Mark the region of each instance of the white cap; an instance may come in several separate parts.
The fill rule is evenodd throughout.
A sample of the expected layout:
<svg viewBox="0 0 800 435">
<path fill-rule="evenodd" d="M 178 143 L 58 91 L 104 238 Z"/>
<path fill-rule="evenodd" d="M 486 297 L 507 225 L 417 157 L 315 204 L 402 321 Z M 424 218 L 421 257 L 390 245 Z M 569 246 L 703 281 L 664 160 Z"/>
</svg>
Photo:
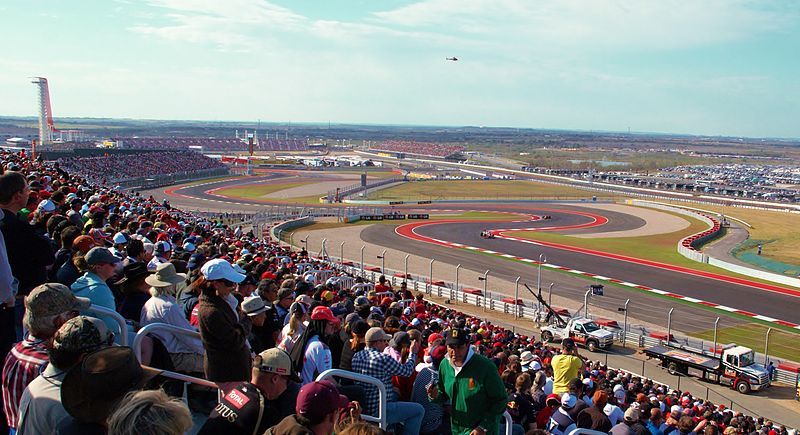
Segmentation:
<svg viewBox="0 0 800 435">
<path fill-rule="evenodd" d="M 189 242 L 185 242 L 182 247 L 184 251 L 190 252 L 194 252 L 196 250 L 196 246 L 193 243 Z"/>
<path fill-rule="evenodd" d="M 531 370 L 533 371 L 537 371 L 542 369 L 541 363 L 539 361 L 535 360 L 531 363 Z"/>
<path fill-rule="evenodd" d="M 594 385 L 593 381 L 589 378 L 586 378 L 582 381 L 584 385 L 590 389 L 594 387 Z"/>
<path fill-rule="evenodd" d="M 40 202 L 37 207 L 38 210 L 44 212 L 51 212 L 55 211 L 56 207 L 56 206 L 51 200 L 47 199 Z"/>
<path fill-rule="evenodd" d="M 564 393 L 561 397 L 561 405 L 565 408 L 570 409 L 574 407 L 576 405 L 577 399 L 575 396 L 569 393 Z"/>
<path fill-rule="evenodd" d="M 681 413 L 683 412 L 683 408 L 679 405 L 672 405 L 671 409 L 670 407 L 670 412 L 673 413 Z"/>
<path fill-rule="evenodd" d="M 114 244 L 124 244 L 128 242 L 128 240 L 126 236 L 122 232 L 118 232 L 114 235 L 112 240 Z"/>
<path fill-rule="evenodd" d="M 238 283 L 244 280 L 245 276 L 244 274 L 238 273 L 230 263 L 222 259 L 214 259 L 205 263 L 201 268 L 201 273 L 206 279 L 211 281 L 225 279 L 234 283 Z"/>
</svg>

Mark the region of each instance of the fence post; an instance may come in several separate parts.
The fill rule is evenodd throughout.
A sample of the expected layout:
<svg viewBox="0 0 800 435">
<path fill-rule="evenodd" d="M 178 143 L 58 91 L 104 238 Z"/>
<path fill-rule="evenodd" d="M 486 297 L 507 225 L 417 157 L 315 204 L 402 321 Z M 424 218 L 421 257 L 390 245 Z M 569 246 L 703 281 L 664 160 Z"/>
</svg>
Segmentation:
<svg viewBox="0 0 800 435">
<path fill-rule="evenodd" d="M 592 289 L 588 290 L 587 291 L 584 296 L 584 317 L 587 318 L 588 318 L 588 309 L 589 297 L 591 293 Z"/>
<path fill-rule="evenodd" d="M 340 262 L 342 267 L 344 267 L 345 258 L 344 257 L 344 247 L 345 243 L 343 240 L 340 245 Z"/>
<path fill-rule="evenodd" d="M 478 279 L 483 281 L 484 286 L 483 284 L 484 289 L 483 294 L 484 303 L 483 304 L 483 309 L 485 313 L 487 306 L 487 301 L 489 297 L 488 292 L 488 275 L 490 271 L 491 270 L 486 270 L 486 271 L 482 277 L 478 277 Z"/>
<path fill-rule="evenodd" d="M 361 259 L 360 266 L 361 277 L 364 278 L 365 275 L 364 270 L 364 255 L 365 245 L 362 245 L 360 252 Z"/>
<path fill-rule="evenodd" d="M 764 365 L 765 367 L 768 365 L 769 361 L 768 353 L 769 339 L 772 328 L 771 327 L 767 330 L 766 334 L 765 343 L 764 353 L 765 359 Z"/>
<path fill-rule="evenodd" d="M 514 306 L 514 317 L 515 319 L 519 318 L 519 310 L 518 306 L 519 292 L 519 283 L 522 277 L 518 276 L 515 281 L 515 285 Z"/>
<path fill-rule="evenodd" d="M 713 347 L 712 352 L 716 355 L 717 351 L 718 325 L 721 317 L 717 317 L 714 323 Z"/>
<path fill-rule="evenodd" d="M 432 294 L 433 284 L 433 265 L 435 261 L 435 259 L 431 259 L 430 261 L 429 268 L 429 279 L 428 292 L 427 292 L 429 295 Z"/>
<path fill-rule="evenodd" d="M 667 343 L 669 343 L 672 341 L 671 338 L 671 320 L 672 314 L 674 310 L 674 307 L 669 310 L 668 315 L 667 335 Z"/>
<path fill-rule="evenodd" d="M 408 277 L 408 259 L 409 261 L 410 254 L 406 254 L 404 258 L 404 275 L 403 280 L 407 282 L 409 278 Z"/>
</svg>

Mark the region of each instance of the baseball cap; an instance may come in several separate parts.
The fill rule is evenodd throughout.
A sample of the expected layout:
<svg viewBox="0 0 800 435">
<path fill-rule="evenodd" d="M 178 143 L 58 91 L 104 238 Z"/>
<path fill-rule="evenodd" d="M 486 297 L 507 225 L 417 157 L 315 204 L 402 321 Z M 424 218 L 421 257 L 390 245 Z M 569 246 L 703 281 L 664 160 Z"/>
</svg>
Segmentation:
<svg viewBox="0 0 800 435">
<path fill-rule="evenodd" d="M 86 310 L 90 307 L 91 302 L 88 298 L 80 297 L 76 297 L 72 291 L 65 285 L 58 283 L 45 283 L 34 288 L 31 292 L 25 299 L 25 304 L 27 308 L 25 316 L 40 318 L 52 316 L 70 311 L 79 311 Z"/>
<path fill-rule="evenodd" d="M 639 410 L 638 408 L 630 407 L 625 411 L 624 416 L 624 420 L 627 422 L 634 422 L 639 420 Z"/>
<path fill-rule="evenodd" d="M 96 245 L 94 239 L 87 235 L 81 235 L 76 238 L 73 242 L 73 249 L 76 249 L 81 252 L 85 253 L 87 252 Z"/>
<path fill-rule="evenodd" d="M 104 346 L 111 346 L 114 341 L 114 333 L 109 330 L 103 321 L 95 317 L 83 316 L 77 316 L 64 323 L 56 332 L 53 339 L 53 349 L 74 352 L 90 352 Z"/>
<path fill-rule="evenodd" d="M 551 402 L 561 403 L 560 402 L 558 395 L 554 394 L 551 394 L 547 396 L 546 401 L 546 403 L 549 407 L 551 404 Z"/>
<path fill-rule="evenodd" d="M 573 408 L 576 404 L 577 400 L 575 396 L 569 393 L 564 393 L 561 397 L 560 402 L 563 407 L 569 409 Z"/>
<path fill-rule="evenodd" d="M 118 257 L 114 256 L 107 248 L 101 247 L 94 247 L 88 251 L 85 257 L 86 262 L 91 265 L 98 264 L 115 264 L 121 261 Z"/>
<path fill-rule="evenodd" d="M 252 317 L 256 316 L 266 311 L 267 309 L 263 300 L 258 296 L 245 297 L 241 304 L 241 307 L 245 314 Z"/>
<path fill-rule="evenodd" d="M 334 384 L 326 380 L 321 381 L 317 381 L 307 384 L 301 388 L 298 394 L 296 404 L 296 413 L 305 417 L 313 421 L 317 421 L 334 412 L 349 405 L 349 401 L 346 396 L 341 395 Z"/>
<path fill-rule="evenodd" d="M 172 249 L 171 245 L 167 242 L 162 240 L 155 243 L 154 251 L 157 253 L 161 253 L 161 254 L 172 251 Z"/>
<path fill-rule="evenodd" d="M 311 316 L 311 320 L 323 320 L 335 323 L 339 323 L 339 319 L 336 317 L 334 315 L 330 308 L 323 306 L 318 306 L 313 309 Z"/>
<path fill-rule="evenodd" d="M 253 367 L 261 372 L 270 373 L 287 376 L 292 380 L 296 382 L 302 381 L 294 370 L 291 358 L 287 352 L 278 348 L 271 348 L 262 352 L 256 356 L 253 363 Z"/>
<path fill-rule="evenodd" d="M 114 235 L 112 240 L 114 244 L 126 244 L 128 241 L 128 237 L 124 234 L 122 232 L 118 232 Z"/>
<path fill-rule="evenodd" d="M 447 331 L 445 344 L 448 346 L 458 346 L 470 343 L 469 342 L 469 336 L 468 332 L 463 329 L 459 328 L 455 328 Z"/>
<path fill-rule="evenodd" d="M 245 276 L 246 275 L 236 272 L 230 263 L 223 259 L 214 259 L 205 263 L 201 268 L 201 274 L 208 280 L 212 281 L 224 279 L 235 283 L 239 283 L 244 280 Z"/>
<path fill-rule="evenodd" d="M 380 327 L 372 327 L 366 332 L 365 336 L 365 340 L 367 343 L 387 340 L 391 340 L 392 337 L 388 334 Z"/>
<path fill-rule="evenodd" d="M 575 348 L 575 343 L 573 339 L 569 338 L 564 338 L 561 343 L 563 348 L 567 349 L 571 349 Z"/>
</svg>

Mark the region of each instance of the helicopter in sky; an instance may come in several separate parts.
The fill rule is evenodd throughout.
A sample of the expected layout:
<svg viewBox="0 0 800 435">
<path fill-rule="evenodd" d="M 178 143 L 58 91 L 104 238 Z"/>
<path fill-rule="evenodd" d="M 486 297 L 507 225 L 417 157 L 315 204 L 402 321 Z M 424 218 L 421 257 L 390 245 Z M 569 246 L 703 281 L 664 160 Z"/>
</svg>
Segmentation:
<svg viewBox="0 0 800 435">
<path fill-rule="evenodd" d="M 458 61 L 458 58 L 454 56 L 455 57 L 446 57 L 446 60 L 449 61 Z"/>
</svg>

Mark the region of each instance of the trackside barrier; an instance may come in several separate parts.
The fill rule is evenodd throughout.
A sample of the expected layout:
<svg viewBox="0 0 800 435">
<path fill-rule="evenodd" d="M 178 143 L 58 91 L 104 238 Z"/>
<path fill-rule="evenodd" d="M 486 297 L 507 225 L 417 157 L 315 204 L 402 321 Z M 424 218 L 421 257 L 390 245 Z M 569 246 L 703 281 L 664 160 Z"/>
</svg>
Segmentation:
<svg viewBox="0 0 800 435">
<path fill-rule="evenodd" d="M 120 329 L 119 340 L 119 344 L 122 346 L 128 346 L 127 325 L 126 320 L 117 312 L 113 310 L 108 309 L 104 307 L 92 304 L 87 311 L 93 313 L 113 318 L 115 322 L 119 325 Z"/>
<path fill-rule="evenodd" d="M 362 414 L 362 419 L 369 422 L 377 423 L 381 429 L 387 429 L 387 394 L 385 386 L 381 381 L 374 377 L 339 369 L 330 369 L 321 373 L 317 376 L 316 381 L 320 381 L 336 377 L 348 379 L 355 381 L 369 384 L 378 388 L 379 395 L 378 416 L 373 416 Z"/>
</svg>

